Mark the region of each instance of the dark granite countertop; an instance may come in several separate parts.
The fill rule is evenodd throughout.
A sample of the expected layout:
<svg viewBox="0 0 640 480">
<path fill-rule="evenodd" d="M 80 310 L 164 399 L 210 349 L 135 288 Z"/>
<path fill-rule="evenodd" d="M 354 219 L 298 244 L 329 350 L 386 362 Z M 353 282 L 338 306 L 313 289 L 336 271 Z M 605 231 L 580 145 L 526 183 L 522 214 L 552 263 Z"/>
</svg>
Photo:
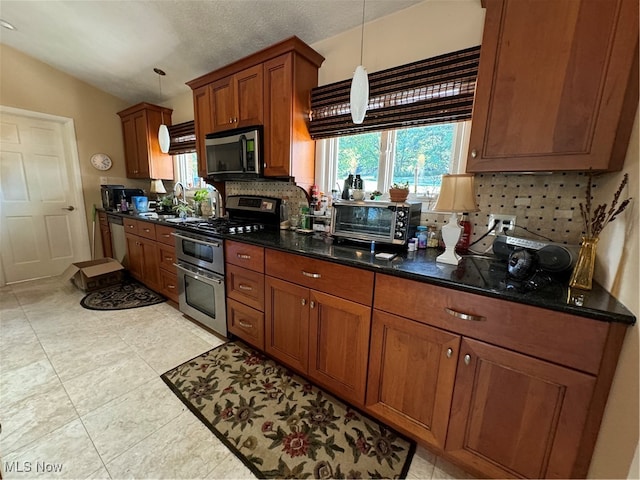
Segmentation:
<svg viewBox="0 0 640 480">
<path fill-rule="evenodd" d="M 595 281 L 591 291 L 569 289 L 567 278 L 553 278 L 541 288 L 528 291 L 515 287 L 507 278 L 507 263 L 492 256 L 465 256 L 458 266 L 438 263 L 434 260 L 439 252 L 434 249 L 419 250 L 415 252 L 400 252 L 391 260 L 376 259 L 367 246 L 335 244 L 329 241 L 290 231 L 262 232 L 237 235 L 219 235 L 224 238 L 321 259 L 424 282 L 490 297 L 507 300 L 603 321 L 635 324 L 636 318 L 630 311 Z M 178 228 L 180 224 L 130 215 L 108 212 Z"/>
<path fill-rule="evenodd" d="M 440 252 L 430 249 L 399 253 L 391 260 L 382 260 L 375 258 L 368 248 L 350 245 L 342 245 L 289 231 L 263 232 L 238 235 L 226 235 L 225 238 L 326 260 L 450 288 L 563 312 L 604 321 L 617 322 L 633 325 L 636 320 L 635 316 L 595 281 L 592 291 L 569 289 L 567 279 L 552 278 L 546 286 L 530 291 L 522 291 L 513 287 L 507 277 L 507 263 L 492 256 L 465 256 L 458 266 L 438 263 L 434 260 Z"/>
</svg>

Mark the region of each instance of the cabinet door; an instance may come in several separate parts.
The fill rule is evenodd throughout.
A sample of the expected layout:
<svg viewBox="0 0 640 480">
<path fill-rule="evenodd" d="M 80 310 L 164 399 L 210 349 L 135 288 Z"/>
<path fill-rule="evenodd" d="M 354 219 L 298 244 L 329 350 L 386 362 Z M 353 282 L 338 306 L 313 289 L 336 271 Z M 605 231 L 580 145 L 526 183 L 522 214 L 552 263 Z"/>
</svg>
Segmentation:
<svg viewBox="0 0 640 480">
<path fill-rule="evenodd" d="M 200 177 L 206 178 L 207 174 L 205 139 L 206 135 L 213 132 L 213 117 L 212 94 L 212 87 L 208 84 L 193 91 L 194 103 L 194 117 L 196 140 L 196 148 L 198 160 L 198 173 Z"/>
<path fill-rule="evenodd" d="M 260 125 L 263 123 L 263 66 L 260 64 L 247 69 L 235 75 L 235 84 L 236 112 L 235 116 L 236 120 L 234 127 L 238 127 Z"/>
<path fill-rule="evenodd" d="M 140 237 L 126 233 L 125 236 L 127 248 L 128 265 L 129 273 L 138 280 L 142 281 L 143 273 L 143 250 L 140 241 Z"/>
<path fill-rule="evenodd" d="M 215 82 L 211 86 L 211 94 L 213 114 L 212 132 L 220 131 L 229 129 L 235 127 L 233 122 L 235 115 L 235 105 L 233 76 L 229 76 Z"/>
<path fill-rule="evenodd" d="M 446 449 L 449 454 L 495 478 L 519 477 L 534 478 L 568 478 L 577 476 L 573 469 L 594 387 L 595 377 L 473 340 L 464 338 L 461 345 Z"/>
<path fill-rule="evenodd" d="M 155 290 L 160 290 L 159 256 L 158 249 L 156 242 L 142 237 L 138 237 L 138 241 L 140 242 L 141 246 L 143 260 L 142 271 L 142 282 L 149 287 Z"/>
<path fill-rule="evenodd" d="M 147 144 L 147 120 L 145 112 L 139 112 L 132 115 L 135 128 L 135 144 L 136 158 L 134 162 L 135 167 L 132 177 L 135 178 L 149 178 L 149 158 Z"/>
<path fill-rule="evenodd" d="M 291 174 L 290 166 L 292 145 L 291 126 L 293 110 L 293 59 L 292 54 L 285 54 L 264 63 L 265 122 L 264 159 L 265 163 L 264 174 L 271 177 L 285 177 Z"/>
<path fill-rule="evenodd" d="M 265 351 L 282 362 L 302 373 L 307 373 L 308 357 L 309 309 L 308 301 L 309 289 L 267 276 L 265 280 Z"/>
<path fill-rule="evenodd" d="M 309 360 L 308 373 L 310 377 L 333 391 L 342 398 L 360 405 L 364 405 L 368 361 L 371 308 L 351 301 L 312 290 L 310 294 Z"/>
<path fill-rule="evenodd" d="M 106 226 L 101 224 L 100 227 L 100 231 L 102 243 L 103 251 L 103 256 L 113 258 L 113 250 L 112 245 L 110 228 L 107 224 Z"/>
<path fill-rule="evenodd" d="M 128 178 L 134 178 L 138 175 L 139 169 L 138 160 L 139 156 L 138 147 L 138 138 L 136 132 L 136 126 L 135 115 L 131 115 L 122 119 L 123 137 L 125 153 L 125 158 L 126 174 Z M 141 117 L 141 114 L 136 115 Z"/>
<path fill-rule="evenodd" d="M 622 167 L 638 102 L 638 0 L 573 1 L 539 0 L 487 0 L 485 25 L 475 100 L 467 172 L 495 171 L 608 170 L 617 170 Z"/>
<path fill-rule="evenodd" d="M 439 448 L 444 448 L 449 417 L 460 342 L 460 336 L 397 316 L 374 310 L 373 318 L 366 407 L 378 416 L 410 433 L 415 437 Z"/>
</svg>

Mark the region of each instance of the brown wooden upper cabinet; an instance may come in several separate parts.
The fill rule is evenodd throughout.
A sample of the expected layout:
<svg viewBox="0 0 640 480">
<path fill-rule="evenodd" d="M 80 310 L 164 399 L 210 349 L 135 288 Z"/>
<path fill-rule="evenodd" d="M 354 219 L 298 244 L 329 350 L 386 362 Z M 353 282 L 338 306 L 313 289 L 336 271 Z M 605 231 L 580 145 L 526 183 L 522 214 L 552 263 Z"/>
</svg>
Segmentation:
<svg viewBox="0 0 640 480">
<path fill-rule="evenodd" d="M 193 90 L 195 125 L 199 175 L 206 177 L 205 135 L 209 133 L 243 126 L 264 125 L 263 169 L 266 177 L 294 177 L 297 184 L 304 188 L 314 184 L 315 156 L 315 143 L 309 136 L 307 124 L 310 107 L 310 90 L 317 85 L 318 69 L 324 60 L 322 56 L 295 36 L 191 81 L 187 83 Z"/>
<path fill-rule="evenodd" d="M 145 103 L 140 103 L 118 113 L 122 122 L 125 153 L 126 173 L 128 178 L 154 179 L 173 180 L 174 176 L 172 158 L 169 154 L 161 153 L 158 138 L 158 130 L 163 121 L 166 126 L 171 125 L 171 119 L 172 109 Z"/>
<path fill-rule="evenodd" d="M 262 65 L 256 65 L 236 74 L 226 77 L 211 84 L 213 120 L 213 132 L 246 126 L 258 125 L 263 123 L 263 70 Z"/>
<path fill-rule="evenodd" d="M 467 165 L 467 172 L 491 172 L 589 170 L 615 171 L 622 168 L 638 103 L 638 0 L 574 1 L 540 0 L 483 0 L 486 14 Z"/>
</svg>

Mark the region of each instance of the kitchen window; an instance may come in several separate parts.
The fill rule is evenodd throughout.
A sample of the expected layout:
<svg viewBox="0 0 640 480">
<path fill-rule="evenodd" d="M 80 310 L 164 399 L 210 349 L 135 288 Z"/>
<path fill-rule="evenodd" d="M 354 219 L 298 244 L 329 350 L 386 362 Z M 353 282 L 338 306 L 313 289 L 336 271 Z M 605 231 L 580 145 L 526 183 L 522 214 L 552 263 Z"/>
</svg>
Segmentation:
<svg viewBox="0 0 640 480">
<path fill-rule="evenodd" d="M 311 110 L 309 118 L 309 133 L 317 142 L 317 159 L 316 180 L 323 191 L 340 190 L 348 173 L 360 174 L 364 181 L 365 190 L 386 192 L 393 183 L 408 183 L 413 194 L 422 199 L 435 199 L 439 191 L 441 174 L 464 172 L 480 51 L 480 47 L 476 46 L 369 74 L 369 101 L 365 118 L 362 124 L 352 123 L 349 106 L 351 79 L 314 88 L 311 93 Z"/>
<path fill-rule="evenodd" d="M 320 158 L 317 179 L 321 191 L 342 190 L 344 179 L 350 174 L 359 174 L 363 180 L 365 191 L 370 192 L 377 190 L 385 193 L 393 183 L 408 183 L 414 196 L 428 203 L 436 199 L 440 189 L 441 175 L 449 173 L 460 173 L 464 170 L 470 122 L 447 123 L 381 131 L 329 138 L 319 141 L 318 152 Z"/>
</svg>

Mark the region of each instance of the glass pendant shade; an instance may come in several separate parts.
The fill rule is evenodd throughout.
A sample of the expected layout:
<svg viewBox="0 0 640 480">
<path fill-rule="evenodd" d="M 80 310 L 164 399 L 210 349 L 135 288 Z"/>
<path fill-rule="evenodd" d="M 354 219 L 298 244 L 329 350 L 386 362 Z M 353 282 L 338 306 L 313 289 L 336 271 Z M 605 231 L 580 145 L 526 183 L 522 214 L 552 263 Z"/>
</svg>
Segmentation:
<svg viewBox="0 0 640 480">
<path fill-rule="evenodd" d="M 369 95 L 369 88 L 368 75 L 365 68 L 360 64 L 355 70 L 350 92 L 350 110 L 353 123 L 357 124 L 361 124 L 364 119 L 368 105 Z"/>
<path fill-rule="evenodd" d="M 161 124 L 158 133 L 158 137 L 160 149 L 162 153 L 168 153 L 170 145 L 170 138 L 168 129 L 165 124 Z"/>
</svg>

